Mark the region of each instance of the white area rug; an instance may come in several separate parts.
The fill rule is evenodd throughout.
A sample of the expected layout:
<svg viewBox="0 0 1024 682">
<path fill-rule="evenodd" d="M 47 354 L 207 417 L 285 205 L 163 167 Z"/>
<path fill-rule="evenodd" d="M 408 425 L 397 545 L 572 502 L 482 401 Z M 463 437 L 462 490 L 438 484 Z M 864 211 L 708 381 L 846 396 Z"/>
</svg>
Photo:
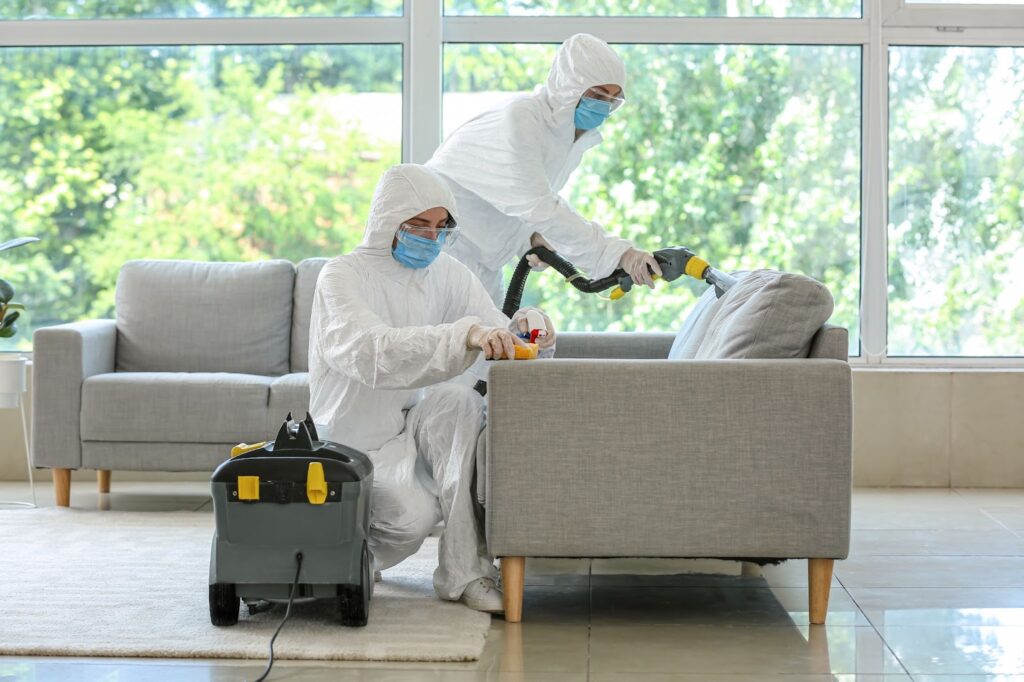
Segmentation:
<svg viewBox="0 0 1024 682">
<path fill-rule="evenodd" d="M 210 623 L 208 608 L 208 567 L 214 521 L 212 514 L 191 512 L 126 512 L 65 509 L 0 511 L 0 654 L 16 655 L 225 658 L 265 658 L 269 640 L 284 613 L 284 605 L 251 617 L 243 605 L 238 625 L 218 629 Z M 460 604 L 436 599 L 431 580 L 436 561 L 436 539 L 429 539 L 418 555 L 385 573 L 385 582 L 376 585 L 367 628 L 343 628 L 331 615 L 329 601 L 297 605 L 275 644 L 275 656 L 284 659 L 408 661 L 461 661 L 478 659 L 491 619 Z"/>
</svg>

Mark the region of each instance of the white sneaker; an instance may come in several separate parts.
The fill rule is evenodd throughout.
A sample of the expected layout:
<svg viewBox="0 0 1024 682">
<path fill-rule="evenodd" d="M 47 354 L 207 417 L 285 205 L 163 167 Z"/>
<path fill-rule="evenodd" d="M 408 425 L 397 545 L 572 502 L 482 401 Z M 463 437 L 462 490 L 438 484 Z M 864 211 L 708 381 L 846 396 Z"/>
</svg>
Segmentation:
<svg viewBox="0 0 1024 682">
<path fill-rule="evenodd" d="M 480 578 L 470 583 L 465 589 L 459 600 L 471 608 L 478 611 L 495 614 L 504 612 L 502 591 L 498 589 L 493 580 L 486 578 Z"/>
</svg>

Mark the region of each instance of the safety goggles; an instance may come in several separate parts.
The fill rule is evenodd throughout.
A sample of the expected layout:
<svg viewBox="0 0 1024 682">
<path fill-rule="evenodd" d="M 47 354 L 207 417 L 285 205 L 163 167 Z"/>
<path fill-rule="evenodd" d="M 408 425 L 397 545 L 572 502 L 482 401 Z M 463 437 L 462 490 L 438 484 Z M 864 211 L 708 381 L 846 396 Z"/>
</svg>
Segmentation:
<svg viewBox="0 0 1024 682">
<path fill-rule="evenodd" d="M 601 91 L 592 88 L 584 93 L 584 96 L 590 98 L 607 103 L 610 107 L 609 111 L 613 112 L 623 105 L 626 99 L 621 96 L 611 96 Z"/>
<path fill-rule="evenodd" d="M 456 240 L 460 231 L 454 219 L 449 217 L 446 223 L 440 227 L 417 225 L 406 222 L 401 224 L 396 234 L 398 241 L 402 243 L 409 243 L 409 236 L 441 242 L 446 247 L 451 246 Z"/>
</svg>

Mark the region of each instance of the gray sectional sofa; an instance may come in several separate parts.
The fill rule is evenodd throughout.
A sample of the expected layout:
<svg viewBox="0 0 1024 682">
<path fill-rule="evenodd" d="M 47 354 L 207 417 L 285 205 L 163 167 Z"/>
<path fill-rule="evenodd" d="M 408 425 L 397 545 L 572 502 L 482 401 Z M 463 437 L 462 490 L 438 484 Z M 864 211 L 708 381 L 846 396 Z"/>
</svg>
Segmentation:
<svg viewBox="0 0 1024 682">
<path fill-rule="evenodd" d="M 672 334 L 559 334 L 557 361 L 495 364 L 489 380 L 489 425 L 481 441 L 481 497 L 486 499 L 486 532 L 491 553 L 502 558 L 507 620 L 520 620 L 525 558 L 626 556 L 809 559 L 810 621 L 824 623 L 833 562 L 848 555 L 850 515 L 851 396 L 846 330 L 825 325 L 814 335 L 807 360 L 667 360 Z M 308 327 L 316 279 L 326 259 L 310 259 L 295 265 L 283 260 L 255 263 L 130 262 L 121 270 L 116 293 L 117 319 L 82 322 L 41 329 L 34 334 L 34 465 L 53 469 L 57 504 L 70 505 L 70 470 L 97 469 L 101 490 L 109 490 L 111 470 L 212 471 L 237 443 L 260 441 L 273 435 L 287 412 L 303 414 L 308 403 Z"/>
</svg>

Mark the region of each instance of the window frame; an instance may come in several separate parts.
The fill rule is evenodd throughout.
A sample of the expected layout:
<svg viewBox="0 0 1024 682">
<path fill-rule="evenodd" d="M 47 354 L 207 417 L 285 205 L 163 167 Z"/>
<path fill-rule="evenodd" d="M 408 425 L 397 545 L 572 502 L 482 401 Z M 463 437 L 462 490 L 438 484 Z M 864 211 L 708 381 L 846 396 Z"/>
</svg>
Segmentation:
<svg viewBox="0 0 1024 682">
<path fill-rule="evenodd" d="M 888 109 L 889 47 L 908 45 L 1024 47 L 1024 9 L 999 5 L 912 4 L 904 0 L 863 0 L 861 18 L 825 18 L 444 16 L 443 0 L 405 0 L 401 17 L 345 17 L 19 20 L 0 20 L 0 47 L 306 44 L 400 44 L 402 48 L 402 158 L 404 162 L 425 163 L 442 139 L 443 53 L 444 43 L 556 43 L 577 32 L 592 32 L 611 43 L 844 45 L 862 47 L 860 355 L 849 357 L 852 365 L 866 367 L 969 368 L 1024 367 L 1024 357 L 891 357 L 887 355 L 888 221 Z"/>
</svg>

